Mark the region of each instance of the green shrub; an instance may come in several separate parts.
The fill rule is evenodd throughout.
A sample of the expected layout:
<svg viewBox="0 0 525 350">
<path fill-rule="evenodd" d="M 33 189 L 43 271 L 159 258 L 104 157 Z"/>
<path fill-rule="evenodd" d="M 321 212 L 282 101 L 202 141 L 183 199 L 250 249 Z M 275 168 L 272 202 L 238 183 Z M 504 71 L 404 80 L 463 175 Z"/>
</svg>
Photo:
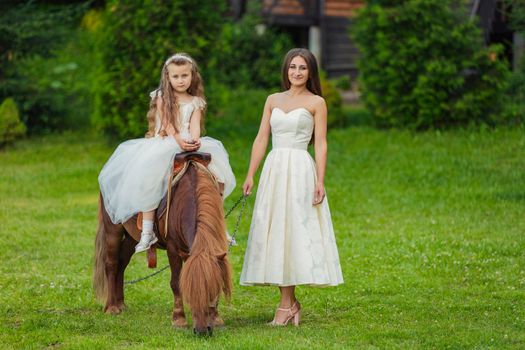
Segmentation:
<svg viewBox="0 0 525 350">
<path fill-rule="evenodd" d="M 121 138 L 143 136 L 147 128 L 146 117 L 149 101 L 149 92 L 158 86 L 162 65 L 167 57 L 176 52 L 185 51 L 194 57 L 201 67 L 205 67 L 209 55 L 218 50 L 217 41 L 223 22 L 222 16 L 227 3 L 207 0 L 197 2 L 190 0 L 167 1 L 155 0 L 142 1 L 120 0 L 109 1 L 99 31 L 100 39 L 98 47 L 101 57 L 102 70 L 96 83 L 95 113 L 92 120 L 96 127 Z"/>
<path fill-rule="evenodd" d="M 465 14 L 454 6 L 452 0 L 407 0 L 403 1 L 378 1 L 364 8 L 358 15 L 353 35 L 360 50 L 359 68 L 360 72 L 360 82 L 365 102 L 373 114 L 376 125 L 384 127 L 405 127 L 421 129 L 478 123 L 498 124 L 502 103 L 502 92 L 508 72 L 507 64 L 499 58 L 503 48 L 498 46 L 484 47 L 480 30 L 474 22 L 465 19 Z"/>
<path fill-rule="evenodd" d="M 520 124 L 525 123 L 525 56 L 524 59 L 520 66 L 512 74 L 509 78 L 507 84 L 505 98 L 505 106 L 503 116 L 508 122 L 510 124 Z"/>
<path fill-rule="evenodd" d="M 209 108 L 206 118 L 206 130 L 209 135 L 222 138 L 226 136 L 237 137 L 242 134 L 250 134 L 255 136 L 259 127 L 265 101 L 270 92 L 262 89 L 233 89 L 228 86 L 214 83 L 208 89 L 209 92 L 208 96 Z"/>
<path fill-rule="evenodd" d="M 333 83 L 327 79 L 324 73 L 321 73 L 321 85 L 324 98 L 326 102 L 328 111 L 327 122 L 329 127 L 344 127 L 344 120 L 342 110 L 342 98 L 339 92 L 336 88 L 334 83 Z"/>
<path fill-rule="evenodd" d="M 233 89 L 247 88 L 264 89 L 273 89 L 279 86 L 280 80 L 282 60 L 288 50 L 294 46 L 287 34 L 277 32 L 275 28 L 262 26 L 262 19 L 253 13 L 256 9 L 252 9 L 238 22 L 231 21 L 224 24 L 218 39 L 219 43 L 219 49 L 211 52 L 207 76 L 220 84 L 225 84 Z"/>
<path fill-rule="evenodd" d="M 334 85 L 339 89 L 344 90 L 350 90 L 351 86 L 351 81 L 350 76 L 346 75 L 343 75 L 333 80 Z"/>
<path fill-rule="evenodd" d="M 521 60 L 509 78 L 506 90 L 504 117 L 508 120 L 509 124 L 518 124 L 525 123 L 525 54 L 522 53 Z M 525 3 L 521 0 L 505 0 L 505 4 L 511 9 L 510 14 L 510 26 L 516 31 L 525 37 Z"/>
<path fill-rule="evenodd" d="M 0 146 L 4 146 L 5 144 L 13 142 L 16 139 L 21 137 L 25 135 L 26 131 L 26 127 L 20 120 L 19 110 L 18 110 L 17 106 L 12 98 L 6 98 L 0 106 Z"/>
</svg>

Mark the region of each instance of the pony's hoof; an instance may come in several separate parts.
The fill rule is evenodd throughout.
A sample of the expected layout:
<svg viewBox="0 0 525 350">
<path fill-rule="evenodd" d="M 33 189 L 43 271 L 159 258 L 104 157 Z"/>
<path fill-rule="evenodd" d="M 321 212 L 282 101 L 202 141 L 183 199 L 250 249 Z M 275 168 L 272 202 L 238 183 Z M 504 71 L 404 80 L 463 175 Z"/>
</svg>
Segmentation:
<svg viewBox="0 0 525 350">
<path fill-rule="evenodd" d="M 107 314 L 111 314 L 116 315 L 121 313 L 121 311 L 118 306 L 112 305 L 105 308 L 105 313 Z"/>
<path fill-rule="evenodd" d="M 172 319 L 172 326 L 176 328 L 187 328 L 188 326 L 187 321 L 183 318 Z"/>
<path fill-rule="evenodd" d="M 117 306 L 120 311 L 121 312 L 125 310 L 126 308 L 127 310 L 127 305 L 123 302 L 121 303 L 119 303 L 118 306 Z"/>
<path fill-rule="evenodd" d="M 216 316 L 213 320 L 213 326 L 216 327 L 224 327 L 225 323 L 223 319 L 219 316 Z"/>
<path fill-rule="evenodd" d="M 213 328 L 210 326 L 209 326 L 204 329 L 197 330 L 195 327 L 193 330 L 194 335 L 202 337 L 209 337 L 213 336 Z"/>
</svg>

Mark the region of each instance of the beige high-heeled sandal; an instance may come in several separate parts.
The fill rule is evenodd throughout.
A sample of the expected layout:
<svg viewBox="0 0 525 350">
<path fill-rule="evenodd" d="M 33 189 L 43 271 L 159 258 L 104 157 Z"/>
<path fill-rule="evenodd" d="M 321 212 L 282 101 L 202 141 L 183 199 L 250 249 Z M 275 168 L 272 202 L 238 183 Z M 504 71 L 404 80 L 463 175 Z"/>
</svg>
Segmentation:
<svg viewBox="0 0 525 350">
<path fill-rule="evenodd" d="M 293 319 L 293 322 L 294 326 L 298 326 L 300 322 L 301 309 L 300 305 L 296 300 L 292 306 L 293 307 L 287 308 L 277 308 L 275 313 L 274 318 L 271 322 L 268 323 L 269 326 L 286 326 L 289 322 L 289 321 Z M 282 323 L 276 321 L 277 312 L 279 312 L 279 311 L 288 313 L 285 319 Z"/>
</svg>

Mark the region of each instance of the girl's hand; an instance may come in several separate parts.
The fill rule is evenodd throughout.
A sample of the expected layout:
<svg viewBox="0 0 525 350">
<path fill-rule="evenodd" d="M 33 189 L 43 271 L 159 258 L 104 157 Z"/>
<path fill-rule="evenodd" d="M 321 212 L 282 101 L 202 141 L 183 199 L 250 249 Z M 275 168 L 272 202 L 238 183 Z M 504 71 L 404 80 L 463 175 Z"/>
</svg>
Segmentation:
<svg viewBox="0 0 525 350">
<path fill-rule="evenodd" d="M 253 187 L 253 178 L 246 178 L 246 179 L 243 185 L 243 194 L 246 196 L 250 195 Z"/>
<path fill-rule="evenodd" d="M 196 151 L 198 150 L 200 146 L 200 142 L 198 143 L 197 143 L 194 141 L 183 141 L 183 145 L 181 147 L 183 150 L 189 152 Z"/>
<path fill-rule="evenodd" d="M 316 186 L 315 190 L 314 195 L 313 205 L 316 205 L 321 204 L 325 197 L 325 193 L 324 184 L 322 183 L 317 183 Z"/>
<path fill-rule="evenodd" d="M 177 142 L 183 151 L 189 152 L 190 151 L 195 151 L 199 149 L 201 144 L 200 143 L 200 138 L 198 141 L 190 140 L 185 140 L 179 136 L 175 138 Z"/>
<path fill-rule="evenodd" d="M 185 148 L 182 148 L 186 151 L 196 151 L 200 148 L 201 144 L 200 138 L 195 139 L 191 139 L 183 140 L 186 144 L 185 143 Z"/>
<path fill-rule="evenodd" d="M 198 150 L 201 146 L 201 142 L 200 138 L 198 138 L 194 140 L 194 144 L 193 145 L 198 148 L 195 150 Z"/>
</svg>

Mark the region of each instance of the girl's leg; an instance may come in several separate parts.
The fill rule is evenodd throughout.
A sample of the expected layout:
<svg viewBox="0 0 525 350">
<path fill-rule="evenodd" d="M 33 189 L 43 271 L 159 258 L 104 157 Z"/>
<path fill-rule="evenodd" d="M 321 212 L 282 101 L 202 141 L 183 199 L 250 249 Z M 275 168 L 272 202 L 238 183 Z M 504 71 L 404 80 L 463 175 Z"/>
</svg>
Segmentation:
<svg viewBox="0 0 525 350">
<path fill-rule="evenodd" d="M 154 233 L 153 229 L 155 210 L 152 210 L 147 212 L 143 212 L 143 216 L 142 231 L 140 240 L 138 244 L 136 245 L 135 250 L 137 252 L 141 252 L 146 250 L 153 244 L 157 242 L 157 239 Z"/>
<path fill-rule="evenodd" d="M 152 223 L 154 220 L 155 209 L 147 212 L 143 212 L 143 222 L 147 220 L 151 221 Z"/>
</svg>

